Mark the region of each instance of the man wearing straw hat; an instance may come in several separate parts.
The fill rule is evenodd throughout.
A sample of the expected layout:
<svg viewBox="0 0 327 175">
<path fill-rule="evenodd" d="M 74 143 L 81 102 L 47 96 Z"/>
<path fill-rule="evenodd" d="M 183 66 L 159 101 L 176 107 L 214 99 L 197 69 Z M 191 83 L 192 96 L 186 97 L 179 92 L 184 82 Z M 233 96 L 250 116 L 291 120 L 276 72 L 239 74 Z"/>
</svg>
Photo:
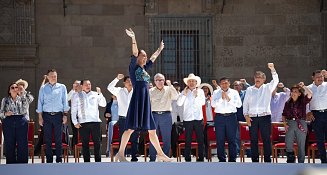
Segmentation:
<svg viewBox="0 0 327 175">
<path fill-rule="evenodd" d="M 184 157 L 186 162 L 190 162 L 191 160 L 190 154 L 191 150 L 192 135 L 193 129 L 195 130 L 196 138 L 198 145 L 199 156 L 197 161 L 204 161 L 204 147 L 203 124 L 203 119 L 202 106 L 205 105 L 205 98 L 203 90 L 198 88 L 201 83 L 201 78 L 191 73 L 189 76 L 183 79 L 185 84 L 187 85 L 178 98 L 177 103 L 178 106 L 183 106 L 183 122 L 185 129 L 185 137 L 186 137 Z"/>
<path fill-rule="evenodd" d="M 217 151 L 219 162 L 226 162 L 225 147 L 225 135 L 227 138 L 229 154 L 229 162 L 236 162 L 236 133 L 238 125 L 237 120 L 236 111 L 237 113 L 237 108 L 241 107 L 242 103 L 239 94 L 236 90 L 230 88 L 230 81 L 227 77 L 220 78 L 220 85 L 221 89 L 215 90 L 213 95 L 211 104 L 215 109 L 216 116 L 214 120 L 215 126 L 216 135 Z"/>
<path fill-rule="evenodd" d="M 28 86 L 28 82 L 26 80 L 20 79 L 16 81 L 16 83 L 18 86 L 18 90 L 20 95 L 26 93 L 31 93 L 27 91 L 26 90 Z M 25 117 L 28 121 L 30 120 L 29 113 L 29 103 L 26 105 L 28 105 L 27 108 L 28 109 L 26 114 Z M 32 95 L 32 99 L 33 98 L 32 100 L 34 99 Z"/>
</svg>

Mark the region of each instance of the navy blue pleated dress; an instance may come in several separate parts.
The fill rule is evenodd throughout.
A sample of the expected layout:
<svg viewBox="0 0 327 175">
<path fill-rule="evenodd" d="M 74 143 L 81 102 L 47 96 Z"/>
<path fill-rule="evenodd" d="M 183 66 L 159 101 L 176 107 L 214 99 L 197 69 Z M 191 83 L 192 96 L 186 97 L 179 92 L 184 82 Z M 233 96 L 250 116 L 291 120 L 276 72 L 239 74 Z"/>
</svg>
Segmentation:
<svg viewBox="0 0 327 175">
<path fill-rule="evenodd" d="M 156 129 L 154 119 L 151 111 L 150 98 L 148 88 L 148 84 L 150 80 L 150 75 L 145 71 L 152 67 L 153 62 L 150 59 L 142 69 L 137 63 L 137 58 L 132 55 L 131 60 L 129 67 L 129 73 L 130 77 L 133 87 L 133 92 L 129 106 L 127 115 L 126 122 L 127 129 L 140 130 L 144 131 L 148 130 L 152 130 Z"/>
</svg>

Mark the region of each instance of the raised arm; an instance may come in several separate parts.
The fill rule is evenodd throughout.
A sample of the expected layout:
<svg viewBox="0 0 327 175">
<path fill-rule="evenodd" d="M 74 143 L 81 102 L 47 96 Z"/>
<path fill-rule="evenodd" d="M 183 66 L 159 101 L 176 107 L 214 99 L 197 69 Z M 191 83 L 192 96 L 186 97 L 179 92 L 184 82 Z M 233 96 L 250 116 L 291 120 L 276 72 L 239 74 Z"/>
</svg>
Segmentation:
<svg viewBox="0 0 327 175">
<path fill-rule="evenodd" d="M 160 54 L 164 47 L 164 44 L 162 40 L 160 44 L 160 45 L 156 52 L 154 52 L 150 58 L 150 59 L 153 63 Z"/>
<path fill-rule="evenodd" d="M 130 38 L 131 36 L 132 42 L 132 52 L 135 57 L 139 56 L 138 55 L 138 49 L 136 40 L 135 35 L 131 28 L 127 29 L 125 29 L 126 33 Z"/>
<path fill-rule="evenodd" d="M 109 84 L 107 88 L 109 92 L 116 96 L 119 96 L 119 92 L 121 88 L 120 87 L 116 87 L 116 86 L 119 81 L 120 80 L 124 78 L 124 75 L 122 74 L 118 74 L 116 78 Z"/>
<path fill-rule="evenodd" d="M 43 79 L 41 83 L 41 87 L 46 83 L 47 79 L 47 75 L 43 75 Z"/>
<path fill-rule="evenodd" d="M 105 98 L 102 93 L 100 88 L 98 87 L 96 87 L 96 90 L 98 94 L 98 105 L 102 107 L 106 107 L 106 105 L 107 103 Z"/>
<path fill-rule="evenodd" d="M 305 96 L 306 94 L 308 98 L 311 99 L 312 95 L 312 91 L 306 86 L 305 86 L 303 82 L 299 82 L 301 83 L 297 84 L 305 90 Z"/>
<path fill-rule="evenodd" d="M 270 87 L 271 92 L 273 92 L 277 86 L 279 82 L 279 78 L 273 63 L 268 63 L 268 67 L 271 71 L 272 76 L 273 80 L 269 83 L 268 83 L 269 85 L 269 89 Z"/>
</svg>

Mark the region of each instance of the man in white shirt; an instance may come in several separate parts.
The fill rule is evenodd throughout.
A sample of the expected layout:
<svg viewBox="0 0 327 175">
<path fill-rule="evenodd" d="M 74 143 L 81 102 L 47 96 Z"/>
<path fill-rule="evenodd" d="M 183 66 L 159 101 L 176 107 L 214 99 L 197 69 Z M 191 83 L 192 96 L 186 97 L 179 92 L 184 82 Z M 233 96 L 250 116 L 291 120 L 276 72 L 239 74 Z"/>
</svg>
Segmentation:
<svg viewBox="0 0 327 175">
<path fill-rule="evenodd" d="M 109 91 L 111 93 L 117 97 L 118 107 L 118 111 L 119 119 L 117 123 L 118 123 L 119 129 L 119 140 L 121 140 L 122 135 L 126 129 L 125 122 L 126 124 L 126 118 L 129 105 L 133 93 L 133 89 L 131 81 L 129 76 L 125 76 L 122 74 L 118 74 L 116 78 L 109 84 L 107 88 Z M 131 154 L 132 158 L 131 161 L 138 161 L 137 156 L 136 158 L 138 147 L 138 140 L 139 132 L 133 132 L 130 138 L 131 146 Z M 122 78 L 123 80 L 124 87 L 116 87 L 117 84 Z"/>
<path fill-rule="evenodd" d="M 264 149 L 264 162 L 271 162 L 271 142 L 270 138 L 271 134 L 271 114 L 270 105 L 272 93 L 278 85 L 279 79 L 275 69 L 273 63 L 268 63 L 268 67 L 271 71 L 273 80 L 270 83 L 264 84 L 265 80 L 266 82 L 266 77 L 264 73 L 260 71 L 257 71 L 254 76 L 255 85 L 247 88 L 245 98 L 243 104 L 243 113 L 245 117 L 247 123 L 250 129 L 251 149 L 252 154 L 251 159 L 252 157 L 252 162 L 259 162 L 258 143 L 258 130 L 260 131 Z"/>
<path fill-rule="evenodd" d="M 314 72 L 313 73 L 312 77 L 314 82 L 310 85 L 307 87 L 313 92 L 312 99 L 309 104 L 311 112 L 312 112 L 313 116 L 310 120 L 313 120 L 312 124 L 315 134 L 317 142 L 317 145 L 321 161 L 321 163 L 327 163 L 325 141 L 327 130 L 327 82 L 324 82 L 324 78 L 327 78 L 327 74 L 326 70 L 318 70 Z"/>
<path fill-rule="evenodd" d="M 70 102 L 72 98 L 76 92 L 81 91 L 81 81 L 79 80 L 75 80 L 73 84 L 73 86 L 71 90 L 67 95 L 68 102 L 69 100 Z M 71 119 L 71 125 L 73 134 L 71 147 L 72 147 L 73 150 L 75 148 L 73 147 L 77 144 L 78 140 L 78 129 L 74 127 L 74 125 Z M 73 117 L 77 118 L 77 116 L 70 116 Z"/>
<path fill-rule="evenodd" d="M 172 120 L 173 126 L 172 124 L 171 142 L 171 146 L 172 156 L 175 157 L 176 157 L 176 150 L 178 142 L 178 139 L 183 127 L 182 125 L 182 121 L 183 107 L 177 105 L 177 99 L 172 101 L 172 110 L 171 114 L 172 116 Z M 180 94 L 180 84 L 176 81 L 172 83 L 178 94 L 178 97 Z"/>
<path fill-rule="evenodd" d="M 172 101 L 172 113 L 171 111 L 172 118 L 172 122 L 173 124 L 177 122 L 182 122 L 182 117 L 183 111 L 182 107 L 177 105 L 177 99 Z M 174 84 L 173 85 L 176 90 L 179 96 L 180 94 L 180 84 L 176 81 L 172 83 Z"/>
<path fill-rule="evenodd" d="M 273 91 L 271 101 L 270 108 L 271 106 L 271 121 L 274 122 L 281 122 L 282 120 L 282 115 L 286 101 L 289 100 L 291 92 L 289 88 L 285 87 L 283 83 L 281 81 L 279 84 L 278 82 L 277 88 Z M 278 88 L 282 89 L 284 91 L 282 92 L 277 92 Z"/>
<path fill-rule="evenodd" d="M 91 83 L 89 79 L 81 81 L 82 88 L 82 92 L 75 93 L 72 99 L 72 108 L 71 110 L 72 116 L 76 116 L 78 118 L 72 117 L 73 123 L 77 129 L 78 127 L 81 138 L 84 162 L 90 162 L 90 154 L 89 150 L 90 134 L 92 135 L 92 140 L 94 144 L 94 148 L 95 162 L 101 162 L 101 153 L 100 149 L 101 139 L 101 130 L 100 125 L 101 123 L 98 106 L 105 107 L 106 105 L 106 100 L 102 93 L 100 88 L 96 87 L 97 92 L 91 91 Z"/>
<path fill-rule="evenodd" d="M 225 147 L 225 135 L 227 138 L 229 153 L 229 162 L 236 162 L 237 151 L 236 148 L 236 133 L 238 125 L 237 116 L 236 117 L 237 108 L 240 108 L 242 104 L 238 91 L 230 88 L 230 81 L 227 77 L 220 78 L 220 85 L 221 89 L 215 90 L 213 94 L 211 106 L 215 108 L 216 115 L 214 119 L 215 129 L 216 135 L 217 151 L 219 162 L 226 162 Z"/>
<path fill-rule="evenodd" d="M 67 98 L 69 102 L 72 98 L 74 94 L 75 93 L 81 90 L 77 89 L 80 88 L 81 81 L 79 80 L 75 80 L 73 84 L 73 86 L 69 93 L 67 94 Z"/>
<path fill-rule="evenodd" d="M 172 121 L 172 117 L 171 113 L 172 109 L 172 101 L 177 99 L 178 93 L 172 84 L 170 80 L 166 80 L 167 86 L 164 86 L 165 78 L 163 74 L 157 73 L 154 77 L 155 86 L 149 90 L 151 107 L 157 130 L 157 135 L 159 135 L 159 130 L 160 132 L 163 143 L 163 150 L 166 155 L 169 155 L 170 151 L 171 139 Z M 150 157 L 150 161 L 156 161 L 156 153 L 155 149 L 151 143 L 149 150 Z"/>
<path fill-rule="evenodd" d="M 186 136 L 184 156 L 186 162 L 190 162 L 191 160 L 190 154 L 191 150 L 192 135 L 193 129 L 195 130 L 196 138 L 198 145 L 198 156 L 199 156 L 197 161 L 204 161 L 204 147 L 203 124 L 203 119 L 202 106 L 205 105 L 205 98 L 204 93 L 202 89 L 198 88 L 201 83 L 201 78 L 191 73 L 188 77 L 183 79 L 185 84 L 187 85 L 186 87 L 179 96 L 177 102 L 177 106 L 183 106 L 183 124 L 185 128 L 185 138 Z"/>
</svg>

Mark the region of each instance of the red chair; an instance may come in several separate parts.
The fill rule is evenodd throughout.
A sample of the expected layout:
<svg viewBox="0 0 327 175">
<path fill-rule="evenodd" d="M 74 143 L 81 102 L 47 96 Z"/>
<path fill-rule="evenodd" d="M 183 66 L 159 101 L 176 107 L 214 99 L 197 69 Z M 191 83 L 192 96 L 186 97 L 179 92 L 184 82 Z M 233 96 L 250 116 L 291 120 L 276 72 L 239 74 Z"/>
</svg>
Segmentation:
<svg viewBox="0 0 327 175">
<path fill-rule="evenodd" d="M 239 122 L 240 132 L 240 143 L 241 141 L 240 150 L 240 158 L 241 162 L 245 162 L 245 150 L 247 149 L 251 149 L 251 144 L 249 128 L 246 122 Z M 261 162 L 263 162 L 263 144 L 262 139 L 260 133 L 261 132 L 258 132 L 259 136 L 259 142 L 258 144 L 259 150 L 261 157 Z"/>
<path fill-rule="evenodd" d="M 62 133 L 62 144 L 63 154 L 64 162 L 67 162 L 68 164 L 68 153 L 69 145 L 63 142 L 65 142 L 65 135 L 66 134 Z M 41 147 L 41 162 L 44 163 L 45 161 L 45 154 L 46 144 L 42 144 Z M 54 132 L 52 129 L 52 149 L 55 149 L 56 147 L 54 137 Z"/>
<path fill-rule="evenodd" d="M 113 130 L 113 136 L 110 150 L 110 154 L 111 162 L 115 161 L 114 160 L 114 150 L 118 150 L 120 146 L 119 137 L 119 128 L 118 124 L 115 124 Z M 126 148 L 129 149 L 131 148 L 131 142 L 128 142 Z"/>
<path fill-rule="evenodd" d="M 185 149 L 185 138 L 186 140 L 185 133 L 185 129 L 180 135 L 178 140 L 179 144 L 178 143 L 176 150 L 177 148 L 176 152 L 177 156 L 175 157 L 177 157 L 177 161 L 180 161 L 181 163 L 181 153 L 182 149 Z M 194 131 L 193 131 L 192 135 L 191 150 L 194 149 L 196 150 L 196 158 L 198 158 L 198 143 L 196 141 L 196 135 Z"/>
<path fill-rule="evenodd" d="M 216 149 L 217 147 L 216 138 L 216 134 L 214 126 L 208 126 L 207 130 L 208 142 L 208 161 L 211 162 L 212 162 L 212 153 L 211 155 L 212 149 Z M 226 143 L 225 141 L 225 149 L 227 149 L 227 155 L 229 159 L 228 145 L 227 141 Z"/>
<path fill-rule="evenodd" d="M 80 152 L 82 149 L 82 142 L 80 137 L 79 128 L 78 131 L 78 141 L 74 148 L 75 158 L 75 162 L 79 162 Z M 92 134 L 90 134 L 89 148 L 92 149 L 94 149 L 94 144 Z"/>
<path fill-rule="evenodd" d="M 284 150 L 286 149 L 285 136 L 285 128 L 283 123 L 281 122 L 273 122 L 272 125 L 272 150 L 273 162 L 279 163 L 278 162 L 278 150 Z M 293 146 L 294 148 L 295 158 L 297 155 L 297 145 L 295 142 Z"/>
<path fill-rule="evenodd" d="M 315 162 L 315 151 L 319 150 L 318 149 L 316 141 L 317 141 L 316 138 L 315 133 L 313 131 L 309 132 L 309 134 L 308 141 L 310 145 L 309 146 L 307 151 L 308 159 L 308 163 L 310 163 L 310 162 L 311 157 L 314 164 Z M 327 142 L 325 142 L 325 147 L 327 150 Z"/>
<path fill-rule="evenodd" d="M 147 150 L 149 149 L 150 145 L 149 135 L 148 132 L 144 139 L 144 153 L 145 163 L 147 160 L 147 155 L 148 157 Z M 163 143 L 161 135 L 158 136 L 158 137 L 161 148 L 163 148 Z"/>
<path fill-rule="evenodd" d="M 31 122 L 33 121 L 29 122 L 28 123 L 28 149 L 31 160 L 32 158 L 32 163 L 34 163 L 34 134 L 35 126 L 34 128 L 35 122 Z"/>
</svg>

